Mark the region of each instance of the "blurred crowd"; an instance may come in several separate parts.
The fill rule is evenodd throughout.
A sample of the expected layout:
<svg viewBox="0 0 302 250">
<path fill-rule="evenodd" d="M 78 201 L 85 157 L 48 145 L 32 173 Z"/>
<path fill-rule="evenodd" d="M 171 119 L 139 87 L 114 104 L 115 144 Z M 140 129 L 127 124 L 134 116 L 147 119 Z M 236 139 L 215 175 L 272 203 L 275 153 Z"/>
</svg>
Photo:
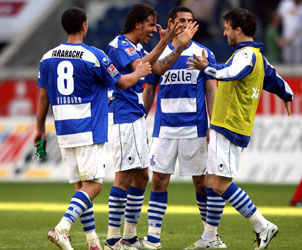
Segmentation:
<svg viewBox="0 0 302 250">
<path fill-rule="evenodd" d="M 266 44 L 266 54 L 268 58 L 272 62 L 278 63 L 295 64 L 302 64 L 302 0 L 281 0 L 279 3 L 278 8 L 270 13 L 270 21 L 266 28 L 265 36 Z"/>
</svg>

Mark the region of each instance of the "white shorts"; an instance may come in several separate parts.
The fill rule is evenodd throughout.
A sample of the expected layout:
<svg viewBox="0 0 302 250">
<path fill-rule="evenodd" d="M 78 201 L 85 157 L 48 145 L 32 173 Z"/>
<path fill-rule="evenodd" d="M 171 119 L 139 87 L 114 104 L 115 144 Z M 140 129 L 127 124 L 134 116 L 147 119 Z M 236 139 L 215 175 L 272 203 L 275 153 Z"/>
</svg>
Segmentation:
<svg viewBox="0 0 302 250">
<path fill-rule="evenodd" d="M 237 174 L 239 165 L 240 153 L 242 151 L 242 147 L 240 147 L 230 142 L 226 137 L 212 129 L 210 131 L 210 140 L 208 148 L 208 152 L 207 173 L 230 178 L 235 178 Z"/>
<path fill-rule="evenodd" d="M 67 168 L 70 183 L 75 183 L 81 181 L 93 181 L 97 182 L 102 183 L 105 176 L 105 159 L 104 153 L 105 147 L 105 143 L 98 144 L 69 148 L 61 148 L 62 157 L 64 164 Z"/>
<path fill-rule="evenodd" d="M 145 117 L 141 117 L 132 123 L 110 124 L 110 130 L 109 141 L 111 145 L 112 151 L 113 160 L 113 164 L 115 172 L 119 172 L 132 169 L 139 168 L 143 169 L 149 167 L 148 160 L 147 132 L 145 120 Z"/>
<path fill-rule="evenodd" d="M 149 170 L 153 171 L 166 174 L 174 174 L 175 170 L 176 161 L 178 158 L 179 166 L 179 172 L 181 176 L 200 176 L 205 174 L 207 157 L 207 146 L 206 137 L 191 138 L 185 139 L 173 139 L 161 138 L 154 137 L 152 140 L 149 152 L 150 166 Z"/>
</svg>

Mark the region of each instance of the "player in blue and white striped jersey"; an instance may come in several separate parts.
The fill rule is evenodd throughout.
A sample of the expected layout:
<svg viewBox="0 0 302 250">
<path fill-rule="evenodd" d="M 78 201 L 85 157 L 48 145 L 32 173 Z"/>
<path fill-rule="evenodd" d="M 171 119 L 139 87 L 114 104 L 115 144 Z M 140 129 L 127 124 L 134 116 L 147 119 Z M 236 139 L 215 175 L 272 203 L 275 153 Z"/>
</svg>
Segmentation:
<svg viewBox="0 0 302 250">
<path fill-rule="evenodd" d="M 148 213 L 148 235 L 144 245 L 156 247 L 161 246 L 160 240 L 162 223 L 163 217 L 167 208 L 168 194 L 167 190 L 171 175 L 175 172 L 176 159 L 179 163 L 180 176 L 191 176 L 196 190 L 196 200 L 204 225 L 206 220 L 206 208 L 207 198 L 205 186 L 205 172 L 207 156 L 207 147 L 208 115 L 210 119 L 216 90 L 216 80 L 199 70 L 187 70 L 187 59 L 197 53 L 199 54 L 204 51 L 209 61 L 216 64 L 215 56 L 209 49 L 198 43 L 191 41 L 178 59 L 163 76 L 159 76 L 152 74 L 146 77 L 146 85 L 143 96 L 144 101 L 147 111 L 150 110 L 154 97 L 156 88 L 159 82 L 157 101 L 152 141 L 149 150 L 150 168 L 153 172 L 152 183 L 152 189 L 150 197 Z M 178 22 L 184 28 L 194 20 L 192 11 L 185 7 L 180 6 L 174 8 L 170 11 L 169 16 L 174 22 Z M 174 49 L 175 43 L 175 38 L 166 48 L 159 59 L 170 53 Z M 224 208 L 224 201 L 222 200 L 222 205 Z"/>
<path fill-rule="evenodd" d="M 229 45 L 235 47 L 235 51 L 228 61 L 224 64 L 217 65 L 209 62 L 204 54 L 200 57 L 194 55 L 194 59 L 188 59 L 192 70 L 200 69 L 208 75 L 219 80 L 211 119 L 209 153 L 206 178 L 207 188 L 213 199 L 207 207 L 216 207 L 218 199 L 228 200 L 235 209 L 253 224 L 256 233 L 255 250 L 265 249 L 278 232 L 278 227 L 264 218 L 246 192 L 236 185 L 233 180 L 236 176 L 239 165 L 240 152 L 248 145 L 253 128 L 254 121 L 262 90 L 266 90 L 279 96 L 283 101 L 290 116 L 289 103 L 293 98 L 293 93 L 289 85 L 279 76 L 260 51 L 262 44 L 254 41 L 257 25 L 256 16 L 247 10 L 241 9 L 234 9 L 224 15 L 224 34 L 227 38 Z M 216 248 L 215 239 L 215 233 L 221 218 L 215 220 L 207 215 L 207 223 L 200 239 L 185 250 L 193 249 Z M 216 216 L 221 211 L 215 211 Z"/>
<path fill-rule="evenodd" d="M 136 85 L 126 90 L 120 90 L 113 87 L 112 97 L 109 104 L 109 109 L 112 115 L 110 141 L 111 139 L 115 172 L 115 180 L 110 193 L 109 202 L 109 222 L 107 239 L 104 249 L 128 249 L 129 243 L 133 247 L 141 247 L 137 239 L 136 228 L 140 215 L 144 197 L 144 191 L 148 181 L 148 163 L 146 126 L 144 117 L 146 112 L 143 103 L 142 96 L 144 79 L 141 79 Z M 169 25 L 168 29 L 163 30 L 160 25 L 156 25 L 156 12 L 152 7 L 146 4 L 135 4 L 127 15 L 122 34 L 117 36 L 109 44 L 107 52 L 108 55 L 121 73 L 126 73 L 131 72 L 136 68 L 138 63 L 147 61 L 151 63 L 153 72 L 161 75 L 172 65 L 189 42 L 197 30 L 196 23 L 192 23 L 185 29 L 180 31 L 177 23 Z M 156 27 L 158 27 L 161 39 L 154 49 L 149 54 L 145 51 L 140 43 L 147 43 L 152 35 L 157 31 Z M 168 55 L 158 62 L 158 58 L 168 44 L 176 35 L 178 37 L 175 49 Z M 125 211 L 125 221 L 123 239 L 121 242 L 120 228 L 122 224 Z"/>
<path fill-rule="evenodd" d="M 107 140 L 108 126 L 108 97 L 107 93 L 108 87 L 116 86 L 126 88 L 134 84 L 141 78 L 151 73 L 151 65 L 147 63 L 141 63 L 132 74 L 123 75 L 116 69 L 111 60 L 104 52 L 96 48 L 85 45 L 83 41 L 89 28 L 85 10 L 75 7 L 64 12 L 62 16 L 62 26 L 68 35 L 67 42 L 60 45 L 46 53 L 41 60 L 38 82 L 40 89 L 40 95 L 37 113 L 37 123 L 34 141 L 36 147 L 39 139 L 46 140 L 45 129 L 45 121 L 50 103 L 52 108 L 57 136 L 63 159 L 68 171 L 70 183 L 75 183 L 76 192 L 73 197 L 68 208 L 60 222 L 48 234 L 48 238 L 60 248 L 69 250 L 73 249 L 69 239 L 69 230 L 76 219 L 80 217 L 85 232 L 90 250 L 97 250 L 102 249 L 97 235 L 95 231 L 95 225 L 92 201 L 101 191 L 104 174 L 104 144 Z"/>
</svg>

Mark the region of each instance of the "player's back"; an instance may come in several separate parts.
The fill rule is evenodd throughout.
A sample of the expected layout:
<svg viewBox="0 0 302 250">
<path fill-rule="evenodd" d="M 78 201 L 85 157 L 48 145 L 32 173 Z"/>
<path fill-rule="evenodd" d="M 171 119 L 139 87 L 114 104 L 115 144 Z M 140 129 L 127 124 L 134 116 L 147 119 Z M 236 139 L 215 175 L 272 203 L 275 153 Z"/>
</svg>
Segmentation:
<svg viewBox="0 0 302 250">
<path fill-rule="evenodd" d="M 102 51 L 84 44 L 63 43 L 57 47 L 47 52 L 43 57 L 41 61 L 38 86 L 47 89 L 49 101 L 52 106 L 58 138 L 61 147 L 68 147 L 88 145 L 99 143 L 107 141 L 107 115 L 108 111 L 107 98 L 107 87 L 113 85 L 120 74 L 118 73 L 116 78 L 111 76 L 108 69 L 112 65 L 110 60 Z"/>
</svg>

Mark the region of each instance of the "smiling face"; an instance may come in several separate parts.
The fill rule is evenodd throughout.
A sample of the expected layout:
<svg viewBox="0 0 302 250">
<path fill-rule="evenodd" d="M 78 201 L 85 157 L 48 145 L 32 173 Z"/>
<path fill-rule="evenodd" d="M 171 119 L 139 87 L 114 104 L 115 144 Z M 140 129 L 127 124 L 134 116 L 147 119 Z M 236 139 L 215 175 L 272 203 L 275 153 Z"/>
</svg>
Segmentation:
<svg viewBox="0 0 302 250">
<path fill-rule="evenodd" d="M 178 22 L 181 30 L 183 30 L 187 27 L 189 23 L 193 22 L 193 17 L 192 13 L 188 12 L 177 12 L 177 14 L 176 18 L 175 18 L 173 23 Z"/>
<path fill-rule="evenodd" d="M 142 42 L 146 44 L 149 42 L 151 36 L 152 38 L 153 34 L 157 32 L 156 23 L 157 22 L 156 17 L 150 15 L 150 16 L 147 17 L 146 21 L 145 21 L 142 23 L 138 23 L 137 26 L 138 24 L 137 28 L 138 28 L 140 32 L 139 33 L 139 42 Z"/>
<path fill-rule="evenodd" d="M 223 35 L 227 37 L 227 39 L 229 46 L 236 46 L 238 42 L 237 32 L 238 32 L 237 30 L 238 28 L 234 30 L 230 24 L 229 22 L 225 21 L 224 24 L 224 33 Z"/>
</svg>

